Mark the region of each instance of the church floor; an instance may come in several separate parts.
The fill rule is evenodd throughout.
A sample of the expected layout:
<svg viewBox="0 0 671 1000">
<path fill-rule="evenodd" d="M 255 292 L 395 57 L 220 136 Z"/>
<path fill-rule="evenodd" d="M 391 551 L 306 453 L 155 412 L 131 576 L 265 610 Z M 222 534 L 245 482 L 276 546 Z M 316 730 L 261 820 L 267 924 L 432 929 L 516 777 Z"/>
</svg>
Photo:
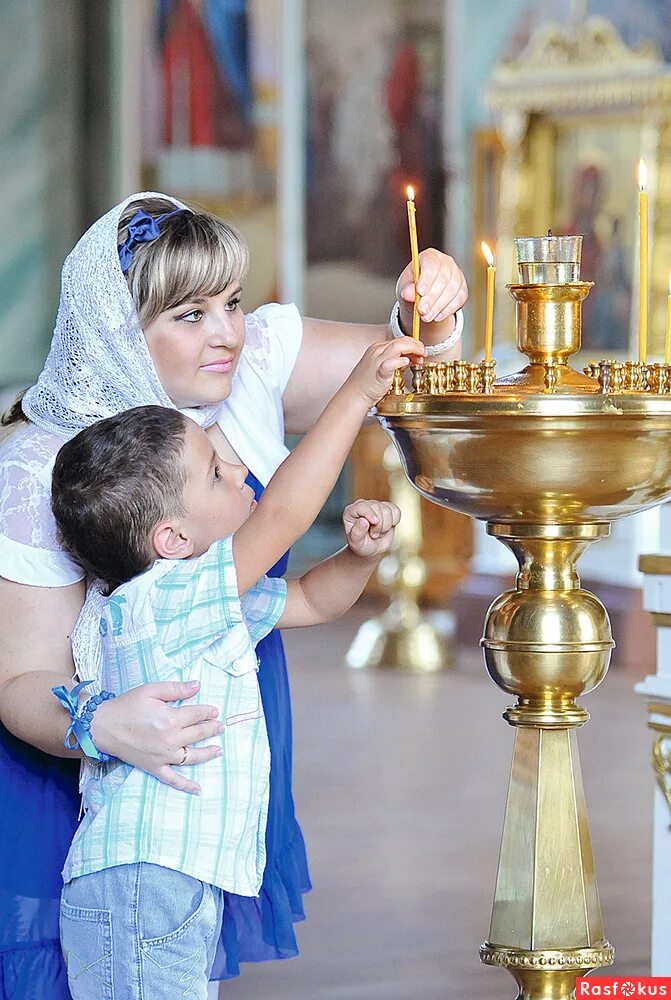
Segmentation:
<svg viewBox="0 0 671 1000">
<path fill-rule="evenodd" d="M 344 655 L 358 623 L 367 615 L 365 606 L 332 626 L 285 633 L 292 684 L 295 722 L 295 786 L 297 809 L 307 841 L 315 890 L 306 897 L 308 921 L 298 927 L 301 956 L 293 961 L 244 967 L 240 980 L 222 985 L 220 996 L 226 1000 L 490 1000 L 515 996 L 514 981 L 507 972 L 480 966 L 477 950 L 488 929 L 514 731 L 500 717 L 508 699 L 489 681 L 477 650 L 460 651 L 454 671 L 434 677 L 353 671 L 344 666 Z M 643 700 L 631 690 L 638 677 L 615 664 L 601 687 L 584 701 L 593 718 L 578 736 L 606 934 L 618 953 L 612 975 L 649 973 L 651 842 L 653 778 L 649 762 L 652 735 L 647 731 Z M 653 664 L 646 664 L 640 675 L 653 671 Z"/>
</svg>

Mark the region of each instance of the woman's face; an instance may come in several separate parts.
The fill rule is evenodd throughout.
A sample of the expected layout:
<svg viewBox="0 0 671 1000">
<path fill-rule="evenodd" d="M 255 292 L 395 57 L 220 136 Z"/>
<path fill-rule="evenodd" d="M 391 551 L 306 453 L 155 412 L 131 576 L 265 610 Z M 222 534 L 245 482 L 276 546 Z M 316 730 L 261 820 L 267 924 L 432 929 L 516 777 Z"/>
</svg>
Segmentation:
<svg viewBox="0 0 671 1000">
<path fill-rule="evenodd" d="M 179 408 L 207 405 L 222 401 L 229 396 L 233 377 L 245 339 L 244 315 L 240 307 L 241 286 L 235 282 L 216 295 L 197 297 L 164 311 L 144 329 L 144 333 L 150 355 L 163 387 L 173 403 Z"/>
</svg>

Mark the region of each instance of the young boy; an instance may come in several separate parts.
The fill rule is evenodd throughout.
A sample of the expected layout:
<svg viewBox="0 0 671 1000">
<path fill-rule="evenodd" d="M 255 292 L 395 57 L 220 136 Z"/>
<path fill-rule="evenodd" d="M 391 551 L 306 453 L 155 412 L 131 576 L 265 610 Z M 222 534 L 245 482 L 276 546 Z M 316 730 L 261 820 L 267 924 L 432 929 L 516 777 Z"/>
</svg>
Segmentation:
<svg viewBox="0 0 671 1000">
<path fill-rule="evenodd" d="M 150 406 L 127 411 L 83 430 L 60 450 L 53 472 L 52 505 L 63 542 L 89 574 L 104 581 L 109 592 L 94 623 L 102 642 L 102 689 L 83 710 L 83 742 L 95 756 L 95 711 L 104 698 L 149 681 L 199 679 L 199 699 L 220 707 L 222 755 L 197 767 L 200 796 L 189 796 L 120 761 L 104 765 L 96 778 L 84 781 L 85 814 L 66 860 L 61 911 L 61 936 L 73 999 L 204 997 L 222 922 L 224 891 L 257 896 L 265 863 L 264 833 L 268 798 L 269 752 L 256 674 L 255 644 L 274 627 L 295 627 L 331 621 L 353 605 L 383 553 L 388 550 L 401 512 L 391 504 L 359 500 L 344 510 L 347 547 L 296 580 L 271 579 L 263 575 L 310 526 L 332 488 L 369 407 L 389 389 L 395 369 L 407 365 L 409 355 L 422 355 L 422 345 L 406 338 L 370 348 L 309 433 L 277 471 L 257 505 L 242 466 L 221 462 L 205 432 L 177 411 Z M 77 628 L 91 627 L 85 610 Z"/>
</svg>

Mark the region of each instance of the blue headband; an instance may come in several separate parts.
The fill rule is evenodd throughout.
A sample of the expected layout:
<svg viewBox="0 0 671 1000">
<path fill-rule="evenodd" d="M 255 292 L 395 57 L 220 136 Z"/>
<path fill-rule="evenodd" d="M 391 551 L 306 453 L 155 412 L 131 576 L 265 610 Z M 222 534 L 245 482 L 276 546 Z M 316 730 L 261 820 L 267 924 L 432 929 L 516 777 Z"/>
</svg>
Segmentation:
<svg viewBox="0 0 671 1000">
<path fill-rule="evenodd" d="M 161 231 L 158 224 L 171 216 L 189 210 L 182 208 L 178 208 L 154 218 L 142 210 L 137 211 L 128 224 L 128 235 L 125 241 L 118 246 L 119 259 L 122 272 L 127 274 L 132 262 L 133 251 L 137 244 L 152 241 L 158 237 Z"/>
</svg>

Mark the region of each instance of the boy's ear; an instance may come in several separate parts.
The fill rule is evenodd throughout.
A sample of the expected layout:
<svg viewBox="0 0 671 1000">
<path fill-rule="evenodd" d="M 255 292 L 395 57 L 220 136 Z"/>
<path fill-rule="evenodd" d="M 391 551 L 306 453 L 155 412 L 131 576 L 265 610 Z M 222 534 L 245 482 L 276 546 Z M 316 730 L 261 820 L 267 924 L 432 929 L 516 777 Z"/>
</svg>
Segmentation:
<svg viewBox="0 0 671 1000">
<path fill-rule="evenodd" d="M 152 533 L 152 545 L 158 557 L 168 559 L 181 559 L 188 558 L 194 553 L 194 542 L 180 530 L 180 525 L 170 522 L 161 522 L 154 529 Z"/>
</svg>

